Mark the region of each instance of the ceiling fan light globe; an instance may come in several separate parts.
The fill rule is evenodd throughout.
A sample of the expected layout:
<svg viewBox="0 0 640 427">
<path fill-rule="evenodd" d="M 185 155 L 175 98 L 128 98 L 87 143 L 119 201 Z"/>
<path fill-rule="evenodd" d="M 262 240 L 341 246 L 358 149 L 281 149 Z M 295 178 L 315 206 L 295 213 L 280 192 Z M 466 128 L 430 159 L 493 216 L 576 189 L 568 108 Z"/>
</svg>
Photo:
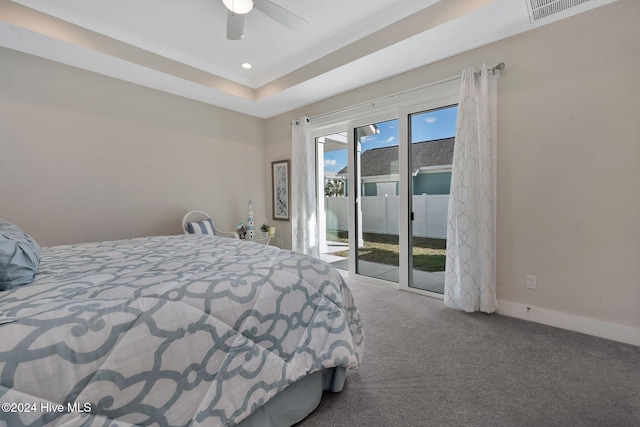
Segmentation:
<svg viewBox="0 0 640 427">
<path fill-rule="evenodd" d="M 245 14 L 253 9 L 253 0 L 222 0 L 224 5 L 232 12 L 236 14 Z"/>
</svg>

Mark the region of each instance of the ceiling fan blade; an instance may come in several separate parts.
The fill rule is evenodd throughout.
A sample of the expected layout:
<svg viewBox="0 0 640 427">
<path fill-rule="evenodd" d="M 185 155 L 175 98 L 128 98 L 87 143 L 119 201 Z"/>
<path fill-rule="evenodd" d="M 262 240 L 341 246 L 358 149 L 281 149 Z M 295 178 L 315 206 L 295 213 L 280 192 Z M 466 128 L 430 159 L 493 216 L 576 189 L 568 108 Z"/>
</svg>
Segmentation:
<svg viewBox="0 0 640 427">
<path fill-rule="evenodd" d="M 229 12 L 227 20 L 227 40 L 241 40 L 244 35 L 244 15 L 240 15 Z"/>
<path fill-rule="evenodd" d="M 296 31 L 304 31 L 308 28 L 309 22 L 286 9 L 268 0 L 254 0 L 254 7 L 266 15 L 285 26 Z"/>
</svg>

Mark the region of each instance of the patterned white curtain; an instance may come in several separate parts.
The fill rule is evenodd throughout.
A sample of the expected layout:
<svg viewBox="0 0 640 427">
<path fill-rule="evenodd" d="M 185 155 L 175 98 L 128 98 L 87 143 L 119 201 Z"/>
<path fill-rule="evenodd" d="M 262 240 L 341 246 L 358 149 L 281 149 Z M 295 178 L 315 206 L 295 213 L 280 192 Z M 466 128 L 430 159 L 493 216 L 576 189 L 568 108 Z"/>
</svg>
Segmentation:
<svg viewBox="0 0 640 427">
<path fill-rule="evenodd" d="M 319 258 L 319 238 L 317 222 L 316 195 L 316 185 L 315 148 L 313 139 L 311 135 L 308 117 L 301 117 L 299 120 L 292 122 L 292 126 L 291 201 L 292 250 Z"/>
<path fill-rule="evenodd" d="M 449 307 L 460 309 L 469 312 L 480 311 L 491 313 L 497 309 L 495 259 L 494 164 L 491 106 L 488 71 L 485 65 L 479 72 L 469 69 L 463 71 L 452 169 L 451 188 L 448 212 L 446 274 L 445 275 L 445 304 Z"/>
</svg>

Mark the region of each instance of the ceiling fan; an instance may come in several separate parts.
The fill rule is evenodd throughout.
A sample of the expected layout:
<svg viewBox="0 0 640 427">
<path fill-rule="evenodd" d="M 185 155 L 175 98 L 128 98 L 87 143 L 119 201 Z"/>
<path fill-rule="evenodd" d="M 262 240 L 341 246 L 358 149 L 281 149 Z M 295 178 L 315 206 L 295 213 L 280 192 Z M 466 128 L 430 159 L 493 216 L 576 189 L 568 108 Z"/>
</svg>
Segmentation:
<svg viewBox="0 0 640 427">
<path fill-rule="evenodd" d="M 287 27 L 297 31 L 302 31 L 306 29 L 309 23 L 305 20 L 288 10 L 276 4 L 269 0 L 221 0 L 228 10 L 227 27 L 227 40 L 241 40 L 244 36 L 244 15 L 250 12 L 254 7 L 258 10 L 274 20 Z"/>
</svg>

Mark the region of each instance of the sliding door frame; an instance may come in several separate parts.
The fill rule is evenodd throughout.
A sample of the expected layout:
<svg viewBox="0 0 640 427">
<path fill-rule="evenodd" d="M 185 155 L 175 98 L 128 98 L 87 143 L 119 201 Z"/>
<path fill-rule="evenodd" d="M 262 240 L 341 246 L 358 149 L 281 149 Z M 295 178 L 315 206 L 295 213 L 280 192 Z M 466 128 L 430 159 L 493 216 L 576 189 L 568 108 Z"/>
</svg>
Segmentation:
<svg viewBox="0 0 640 427">
<path fill-rule="evenodd" d="M 353 200 L 349 204 L 349 268 L 348 277 L 356 278 L 362 281 L 382 286 L 411 292 L 436 298 L 443 299 L 443 295 L 410 287 L 411 273 L 411 254 L 409 250 L 409 241 L 411 230 L 411 204 L 410 159 L 409 127 L 410 114 L 447 106 L 459 103 L 460 83 L 460 76 L 410 91 L 404 92 L 362 105 L 311 119 L 312 134 L 314 138 L 332 133 L 337 133 L 347 130 L 348 138 L 348 191 L 351 197 L 361 193 L 356 189 L 355 146 L 354 129 L 360 126 L 391 120 L 398 119 L 399 131 L 399 172 L 400 176 L 399 189 L 400 194 L 399 255 L 399 283 L 391 282 L 356 274 L 356 258 L 358 240 L 356 223 L 357 219 L 356 204 Z M 323 191 L 318 193 L 319 197 L 323 196 Z"/>
<path fill-rule="evenodd" d="M 445 297 L 441 294 L 412 287 L 413 283 L 413 248 L 412 244 L 413 222 L 411 218 L 413 199 L 413 190 L 411 164 L 412 145 L 410 139 L 411 115 L 450 106 L 459 103 L 459 88 L 451 93 L 443 92 L 440 97 L 419 103 L 403 106 L 399 111 L 400 118 L 399 122 L 400 140 L 399 154 L 400 186 L 401 201 L 400 210 L 400 219 L 407 219 L 400 224 L 400 244 L 404 251 L 400 251 L 400 265 L 405 267 L 400 269 L 400 289 L 440 299 Z"/>
<path fill-rule="evenodd" d="M 370 114 L 351 121 L 347 123 L 348 145 L 348 188 L 349 194 L 354 196 L 349 205 L 349 277 L 353 277 L 359 280 L 395 289 L 399 289 L 399 284 L 394 282 L 363 275 L 357 273 L 357 268 L 356 259 L 359 245 L 363 245 L 361 228 L 357 225 L 362 223 L 361 203 L 362 191 L 362 187 L 360 177 L 360 158 L 356 144 L 358 143 L 355 138 L 355 132 L 357 128 L 374 124 L 398 119 L 397 110 L 392 110 Z M 402 256 L 402 251 L 406 250 L 400 241 L 400 259 Z M 402 227 L 402 217 L 399 217 L 400 223 L 400 227 Z M 398 267 L 402 270 L 402 264 Z M 402 203 L 402 197 L 399 202 Z"/>
</svg>

